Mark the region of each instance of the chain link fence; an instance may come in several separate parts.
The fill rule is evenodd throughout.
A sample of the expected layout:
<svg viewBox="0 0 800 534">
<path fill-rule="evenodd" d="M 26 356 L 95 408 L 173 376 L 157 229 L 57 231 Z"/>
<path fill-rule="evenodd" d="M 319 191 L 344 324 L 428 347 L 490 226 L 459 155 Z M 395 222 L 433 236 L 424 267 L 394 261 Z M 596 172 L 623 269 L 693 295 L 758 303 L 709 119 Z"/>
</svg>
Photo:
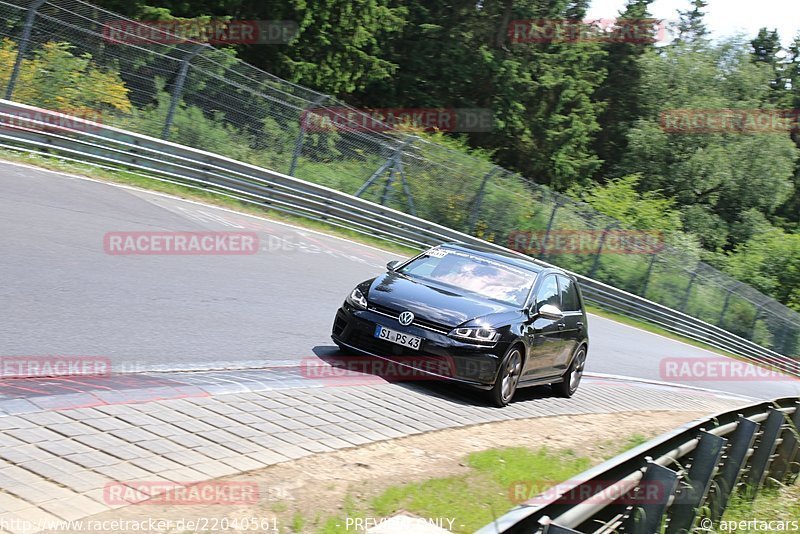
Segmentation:
<svg viewBox="0 0 800 534">
<path fill-rule="evenodd" d="M 699 252 L 667 242 L 637 238 L 618 221 L 520 175 L 383 123 L 329 96 L 286 81 L 236 59 L 231 51 L 195 41 L 180 40 L 151 26 L 143 33 L 141 24 L 79 0 L 0 0 L 0 89 L 7 99 L 67 113 L 97 113 L 95 120 L 255 164 L 364 198 L 532 255 L 683 312 L 791 357 L 797 355 L 800 341 L 800 314 L 699 260 Z M 308 128 L 309 115 L 342 118 L 334 128 Z M 356 122 L 372 127 L 353 127 Z"/>
</svg>

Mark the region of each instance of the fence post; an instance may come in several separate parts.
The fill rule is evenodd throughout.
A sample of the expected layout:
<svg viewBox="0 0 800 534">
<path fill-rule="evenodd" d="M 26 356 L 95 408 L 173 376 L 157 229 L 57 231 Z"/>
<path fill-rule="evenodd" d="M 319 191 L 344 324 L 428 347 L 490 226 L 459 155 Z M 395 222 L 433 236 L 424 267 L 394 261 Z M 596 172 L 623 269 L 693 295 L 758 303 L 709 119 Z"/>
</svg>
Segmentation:
<svg viewBox="0 0 800 534">
<path fill-rule="evenodd" d="M 305 117 L 308 111 L 320 106 L 330 96 L 326 95 L 321 95 L 304 109 L 301 115 L 300 126 L 300 131 L 296 140 L 288 173 L 289 176 L 294 176 L 298 160 L 301 154 L 304 141 L 305 131 Z"/>
<path fill-rule="evenodd" d="M 479 188 L 472 206 L 468 220 L 467 227 L 470 233 L 474 234 L 478 214 L 479 214 L 487 183 L 498 171 L 503 170 L 502 167 L 494 166 L 489 172 L 485 174 Z"/>
<path fill-rule="evenodd" d="M 28 10 L 25 21 L 23 30 L 18 47 L 18 51 L 7 86 L 5 96 L 5 100 L 11 100 L 12 98 L 16 83 L 18 79 L 25 52 L 26 53 L 37 11 L 47 0 L 35 0 L 31 5 Z"/>
<path fill-rule="evenodd" d="M 681 312 L 685 312 L 686 310 L 691 293 L 692 288 L 698 274 L 697 269 L 696 267 L 692 273 L 683 298 L 679 308 Z"/>
<path fill-rule="evenodd" d="M 751 342 L 753 338 L 755 333 L 755 330 L 762 306 L 760 305 L 755 308 L 755 312 L 753 320 L 750 329 L 750 333 L 749 335 Z"/>
<path fill-rule="evenodd" d="M 654 265 L 657 259 L 657 254 L 653 253 L 650 260 L 641 291 L 639 295 L 646 298 L 646 293 L 649 283 L 650 278 L 653 270 Z"/>
<path fill-rule="evenodd" d="M 161 137 L 164 140 L 168 140 L 176 109 L 182 95 L 190 63 L 193 58 L 202 51 L 205 46 L 201 44 L 194 47 L 183 59 L 177 75 L 170 104 Z"/>
<path fill-rule="evenodd" d="M 612 223 L 612 224 L 605 228 L 601 236 L 600 242 L 598 246 L 592 266 L 589 273 L 589 277 L 593 278 L 599 265 L 599 262 L 605 242 L 607 236 L 610 231 L 618 226 L 616 223 Z"/>
<path fill-rule="evenodd" d="M 545 258 L 548 256 L 547 251 L 547 244 L 557 211 L 561 205 L 559 198 L 554 198 L 554 206 L 551 213 L 542 242 L 541 258 Z"/>
<path fill-rule="evenodd" d="M 383 205 L 388 201 L 390 194 L 390 187 L 394 181 L 394 174 L 396 170 L 400 171 L 403 182 L 404 190 L 407 196 L 407 200 L 413 213 L 413 203 L 405 179 L 405 175 L 402 168 L 402 153 L 405 148 L 413 143 L 419 137 L 415 136 L 408 136 L 399 147 L 396 148 L 392 154 L 370 177 L 356 192 L 354 196 L 359 197 L 374 183 L 388 169 L 390 173 L 388 177 L 381 196 L 380 204 Z"/>
<path fill-rule="evenodd" d="M 721 327 L 724 325 L 724 317 L 727 311 L 729 304 L 730 299 L 733 291 L 725 286 L 724 288 L 727 292 L 724 302 L 723 307 L 718 320 L 717 325 Z"/>
</svg>

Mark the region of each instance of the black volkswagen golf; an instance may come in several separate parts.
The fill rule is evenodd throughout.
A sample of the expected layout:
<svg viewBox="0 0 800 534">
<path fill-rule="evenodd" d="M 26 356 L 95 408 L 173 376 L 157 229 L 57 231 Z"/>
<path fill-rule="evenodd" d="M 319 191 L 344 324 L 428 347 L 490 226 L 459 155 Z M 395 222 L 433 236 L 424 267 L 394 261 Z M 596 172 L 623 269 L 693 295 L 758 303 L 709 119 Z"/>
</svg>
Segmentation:
<svg viewBox="0 0 800 534">
<path fill-rule="evenodd" d="M 460 244 L 447 244 L 435 247 L 404 262 L 389 262 L 387 273 L 359 284 L 346 298 L 334 321 L 332 338 L 343 352 L 365 354 L 409 367 L 434 379 L 453 380 L 487 390 L 496 406 L 507 406 L 518 387 L 550 384 L 555 394 L 571 397 L 578 388 L 584 369 L 588 347 L 587 319 L 580 290 L 574 278 L 561 270 L 542 267 L 520 256 L 495 252 Z"/>
</svg>

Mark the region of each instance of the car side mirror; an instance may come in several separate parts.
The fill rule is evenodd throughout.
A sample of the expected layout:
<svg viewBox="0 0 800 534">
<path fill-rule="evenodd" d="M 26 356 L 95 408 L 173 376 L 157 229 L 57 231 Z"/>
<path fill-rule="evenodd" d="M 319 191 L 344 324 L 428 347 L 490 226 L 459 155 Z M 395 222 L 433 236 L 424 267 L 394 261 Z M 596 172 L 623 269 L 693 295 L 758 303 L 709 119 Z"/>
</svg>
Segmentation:
<svg viewBox="0 0 800 534">
<path fill-rule="evenodd" d="M 394 271 L 396 267 L 396 266 L 400 264 L 400 261 L 396 260 L 392 260 L 386 264 L 386 267 L 388 271 Z"/>
<path fill-rule="evenodd" d="M 540 307 L 535 315 L 541 317 L 548 319 L 554 320 L 558 320 L 563 319 L 564 315 L 560 309 L 554 305 L 550 304 L 545 304 Z"/>
</svg>

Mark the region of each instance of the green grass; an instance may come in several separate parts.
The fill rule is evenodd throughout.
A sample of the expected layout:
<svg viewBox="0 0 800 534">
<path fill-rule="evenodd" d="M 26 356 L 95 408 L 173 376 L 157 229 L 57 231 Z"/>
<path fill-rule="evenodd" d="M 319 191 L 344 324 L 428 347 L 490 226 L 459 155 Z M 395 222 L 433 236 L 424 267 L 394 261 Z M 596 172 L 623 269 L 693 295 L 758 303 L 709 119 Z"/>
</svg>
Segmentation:
<svg viewBox="0 0 800 534">
<path fill-rule="evenodd" d="M 371 501 L 371 508 L 380 516 L 388 516 L 400 510 L 407 510 L 424 518 L 454 518 L 457 532 L 472 532 L 503 514 L 515 505 L 513 495 L 517 487 L 522 489 L 523 493 L 528 493 L 528 488 L 537 488 L 536 493 L 590 468 L 591 462 L 588 458 L 576 456 L 572 451 L 554 453 L 545 448 L 534 451 L 523 448 L 489 450 L 470 454 L 466 460 L 471 472 L 461 476 L 433 479 L 422 482 L 391 487 Z"/>
<path fill-rule="evenodd" d="M 762 532 L 798 532 L 800 528 L 800 487 L 793 485 L 776 489 L 762 489 L 755 500 L 751 501 L 736 495 L 731 500 L 722 518 L 723 523 L 716 525 L 714 529 L 704 529 L 700 521 L 693 532 L 735 532 L 739 534 Z M 760 522 L 767 522 L 771 521 L 788 522 L 794 521 L 797 526 L 773 524 L 773 527 L 782 527 L 769 530 L 753 523 L 754 520 Z M 733 521 L 737 525 L 731 525 Z"/>
<path fill-rule="evenodd" d="M 528 499 L 554 485 L 569 479 L 590 468 L 593 462 L 590 458 L 579 456 L 572 450 L 555 451 L 546 447 L 535 449 L 517 447 L 486 450 L 470 454 L 465 458 L 468 473 L 391 486 L 376 495 L 357 502 L 350 494 L 344 501 L 341 515 L 310 521 L 297 514 L 293 519 L 292 532 L 301 532 L 293 524 L 304 525 L 307 531 L 315 531 L 322 534 L 335 534 L 348 532 L 346 518 L 382 518 L 404 511 L 426 519 L 441 520 L 446 527 L 449 519 L 454 519 L 453 532 L 472 532 L 504 514 L 522 500 Z M 609 442 L 616 454 L 645 442 L 645 437 L 637 434 L 621 442 Z"/>
</svg>

